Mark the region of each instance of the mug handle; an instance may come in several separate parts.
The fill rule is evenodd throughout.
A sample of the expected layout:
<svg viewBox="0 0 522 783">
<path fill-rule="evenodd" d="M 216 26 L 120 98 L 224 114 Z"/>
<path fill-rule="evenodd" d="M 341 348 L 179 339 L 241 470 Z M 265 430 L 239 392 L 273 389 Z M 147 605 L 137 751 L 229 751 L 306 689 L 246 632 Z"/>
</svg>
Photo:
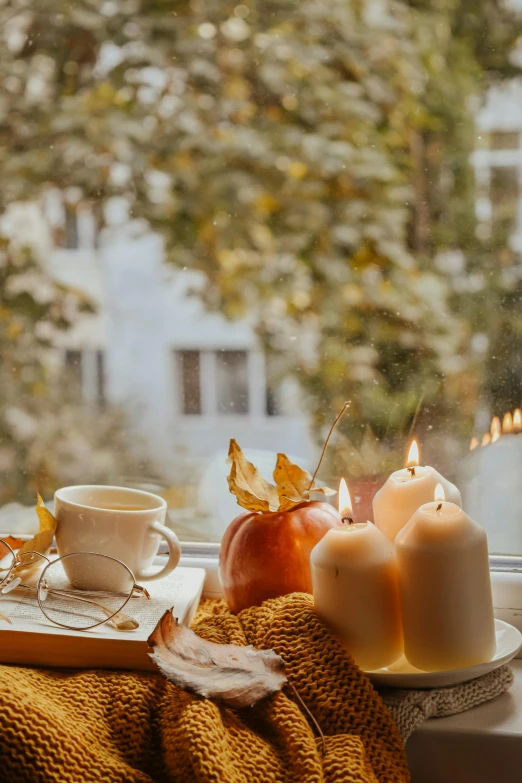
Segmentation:
<svg viewBox="0 0 522 783">
<path fill-rule="evenodd" d="M 181 550 L 180 543 L 175 533 L 164 525 L 158 522 L 155 522 L 150 526 L 153 531 L 158 533 L 166 539 L 168 545 L 169 551 L 168 561 L 159 571 L 150 573 L 137 573 L 135 576 L 136 580 L 141 582 L 146 581 L 150 581 L 158 579 L 168 575 L 175 569 L 179 562 L 181 554 Z"/>
</svg>

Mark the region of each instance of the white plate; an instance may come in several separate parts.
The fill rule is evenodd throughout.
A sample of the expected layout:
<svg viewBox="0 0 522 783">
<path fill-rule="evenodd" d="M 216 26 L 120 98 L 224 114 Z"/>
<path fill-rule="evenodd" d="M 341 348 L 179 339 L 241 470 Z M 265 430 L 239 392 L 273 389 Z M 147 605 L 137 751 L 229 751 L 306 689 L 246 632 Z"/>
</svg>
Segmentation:
<svg viewBox="0 0 522 783">
<path fill-rule="evenodd" d="M 390 666 L 366 673 L 375 685 L 398 688 L 431 688 L 449 686 L 475 679 L 499 667 L 513 659 L 522 647 L 522 635 L 520 631 L 511 625 L 503 621 L 495 619 L 496 645 L 496 654 L 489 662 L 465 668 L 436 672 L 427 672 L 417 669 L 409 664 L 404 656 Z"/>
</svg>

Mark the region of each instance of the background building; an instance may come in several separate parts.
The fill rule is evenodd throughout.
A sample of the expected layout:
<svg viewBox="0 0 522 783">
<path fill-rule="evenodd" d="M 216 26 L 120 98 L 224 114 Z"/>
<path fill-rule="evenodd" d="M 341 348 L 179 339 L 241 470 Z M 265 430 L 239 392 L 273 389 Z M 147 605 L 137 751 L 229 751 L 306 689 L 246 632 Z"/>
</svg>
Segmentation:
<svg viewBox="0 0 522 783">
<path fill-rule="evenodd" d="M 81 214 L 75 223 L 67 222 L 67 213 L 54 193 L 44 206 L 55 236 L 63 236 L 68 247 L 54 247 L 50 256 L 53 278 L 82 291 L 95 307 L 96 313 L 79 318 L 74 327 L 62 336 L 60 357 L 77 381 L 87 405 L 102 406 L 108 402 L 125 407 L 132 425 L 150 448 L 150 458 L 167 477 L 177 467 L 181 450 L 184 462 L 200 472 L 216 452 L 226 449 L 232 435 L 244 448 L 285 451 L 309 461 L 315 453 L 305 415 L 300 411 L 298 388 L 291 380 L 279 381 L 277 370 L 270 368 L 248 321 L 229 322 L 219 313 L 208 313 L 195 293 L 202 279 L 198 273 L 179 272 L 164 263 L 161 238 L 131 223 L 105 231 L 98 244 L 88 214 Z"/>
</svg>

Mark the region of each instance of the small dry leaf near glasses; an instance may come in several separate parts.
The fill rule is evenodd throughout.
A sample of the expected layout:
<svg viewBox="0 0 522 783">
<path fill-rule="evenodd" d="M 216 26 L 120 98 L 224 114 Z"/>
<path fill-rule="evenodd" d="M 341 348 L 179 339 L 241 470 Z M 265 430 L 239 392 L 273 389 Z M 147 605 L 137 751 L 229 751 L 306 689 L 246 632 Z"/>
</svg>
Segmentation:
<svg viewBox="0 0 522 783">
<path fill-rule="evenodd" d="M 186 627 L 178 623 L 171 610 L 166 610 L 147 642 L 154 649 L 149 655 L 165 676 L 183 690 L 223 703 L 230 707 L 237 708 L 252 706 L 261 699 L 282 689 L 287 682 L 283 661 L 273 650 L 257 650 L 251 646 L 223 645 L 206 641 Z"/>
<path fill-rule="evenodd" d="M 18 545 L 14 547 L 11 543 L 12 548 L 18 550 L 17 554 L 19 556 L 27 552 L 37 552 L 44 555 L 47 554 L 51 547 L 57 525 L 57 521 L 51 512 L 46 508 L 40 495 L 38 493 L 37 498 L 36 512 L 39 520 L 39 532 L 29 541 L 23 542 L 19 539 L 15 539 Z M 18 573 L 29 570 L 34 567 L 41 567 L 43 563 L 42 559 L 35 556 L 27 555 L 21 564 L 16 567 L 15 572 Z"/>
<path fill-rule="evenodd" d="M 4 545 L 4 542 L 14 550 L 19 549 L 24 543 L 22 539 L 14 537 L 10 535 L 8 536 L 4 536 L 0 542 L 0 558 L 5 555 L 9 551 L 7 546 Z"/>
</svg>

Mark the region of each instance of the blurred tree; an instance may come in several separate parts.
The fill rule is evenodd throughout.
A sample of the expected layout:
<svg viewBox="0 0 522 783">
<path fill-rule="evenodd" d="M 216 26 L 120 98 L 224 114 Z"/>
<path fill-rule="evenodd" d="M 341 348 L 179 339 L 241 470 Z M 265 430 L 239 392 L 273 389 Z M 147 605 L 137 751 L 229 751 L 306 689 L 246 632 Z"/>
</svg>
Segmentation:
<svg viewBox="0 0 522 783">
<path fill-rule="evenodd" d="M 507 72 L 507 53 L 521 30 L 517 20 L 493 0 L 441 0 L 437 3 L 346 0 L 244 0 L 109 0 L 101 5 L 89 0 L 69 4 L 48 0 L 29 10 L 23 0 L 11 0 L 0 7 L 0 22 L 6 46 L 0 60 L 0 76 L 4 85 L 0 154 L 4 203 L 40 195 L 42 187 L 77 188 L 103 225 L 106 204 L 113 198 L 124 198 L 131 216 L 142 218 L 166 236 L 168 258 L 180 267 L 201 270 L 205 276 L 204 301 L 232 318 L 248 315 L 266 345 L 289 356 L 287 363 L 307 392 L 315 424 L 319 427 L 346 398 L 353 402 L 347 427 L 356 438 L 368 421 L 380 436 L 408 430 L 421 403 L 433 422 L 448 415 L 446 397 L 479 388 L 469 346 L 478 316 L 476 303 L 456 290 L 447 272 L 433 264 L 440 250 L 464 249 L 464 278 L 477 266 L 494 268 L 495 252 L 478 241 L 473 210 L 474 194 L 469 158 L 473 145 L 473 103 L 487 86 L 490 74 Z"/>
<path fill-rule="evenodd" d="M 0 236 L 0 382 L 2 401 L 0 413 L 0 505 L 11 500 L 33 503 L 37 491 L 48 499 L 58 486 L 80 481 L 107 483 L 137 467 L 124 437 L 124 418 L 115 411 L 94 411 L 79 406 L 71 380 L 63 370 L 62 361 L 53 363 L 57 335 L 72 325 L 80 312 L 90 311 L 89 303 L 77 292 L 70 292 L 53 281 L 38 258 L 38 245 L 46 234 L 35 237 L 36 243 L 30 241 L 27 218 L 22 243 L 12 236 Z"/>
</svg>

